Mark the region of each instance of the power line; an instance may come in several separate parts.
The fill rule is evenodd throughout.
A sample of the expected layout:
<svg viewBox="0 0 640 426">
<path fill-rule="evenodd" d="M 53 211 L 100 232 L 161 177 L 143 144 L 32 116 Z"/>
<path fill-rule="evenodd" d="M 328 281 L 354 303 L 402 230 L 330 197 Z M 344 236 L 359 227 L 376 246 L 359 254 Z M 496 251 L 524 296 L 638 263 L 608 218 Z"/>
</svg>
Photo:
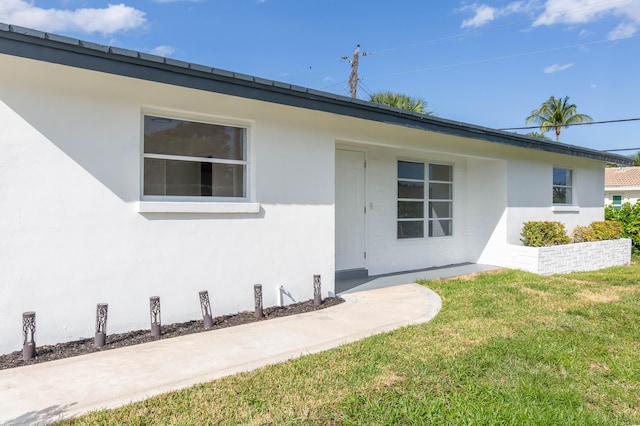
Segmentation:
<svg viewBox="0 0 640 426">
<path fill-rule="evenodd" d="M 612 120 L 598 121 L 587 123 L 575 123 L 558 126 L 553 125 L 545 126 L 535 126 L 517 127 L 496 129 L 501 131 L 514 130 L 542 129 L 547 129 L 546 131 L 553 129 L 556 127 L 565 127 L 586 125 L 599 124 L 604 124 L 622 122 L 640 121 L 640 118 L 630 118 L 628 119 L 622 119 Z"/>
<path fill-rule="evenodd" d="M 614 40 L 603 39 L 595 41 L 571 45 L 533 51 L 519 53 L 508 55 L 462 62 L 458 63 L 411 70 L 401 71 L 393 73 L 384 74 L 368 77 L 368 79 L 394 76 L 419 72 L 430 71 L 460 66 L 491 62 L 498 60 L 510 59 L 518 57 L 550 52 L 567 49 L 602 43 L 613 42 Z"/>
<path fill-rule="evenodd" d="M 514 58 L 536 54 L 545 53 L 566 49 L 582 47 L 590 45 L 616 41 L 614 40 L 605 39 L 601 40 L 547 49 L 520 53 L 457 63 L 437 66 L 426 68 L 421 68 L 371 76 L 367 78 L 380 78 L 435 70 L 495 61 Z M 368 52 L 369 55 L 374 54 L 381 54 L 422 45 L 431 44 L 458 38 L 464 36 L 472 35 L 518 25 L 538 19 L 534 18 L 501 25 L 487 27 L 466 32 L 462 32 L 454 35 L 413 43 L 372 52 Z M 575 11 L 587 11 L 597 9 L 601 7 L 609 7 L 627 2 L 624 0 L 613 1 L 608 0 L 586 7 L 578 7 L 567 10 L 557 17 L 564 17 L 569 15 Z M 639 34 L 628 38 L 634 38 L 640 36 Z M 344 60 L 349 57 L 343 57 Z"/>
<path fill-rule="evenodd" d="M 616 149 L 602 150 L 605 152 L 612 152 L 625 151 L 640 150 L 640 148 L 627 148 L 623 149 Z"/>
<path fill-rule="evenodd" d="M 372 92 L 370 88 L 369 89 L 365 83 L 361 80 L 359 80 L 358 85 L 358 87 L 363 91 L 370 97 L 372 96 Z"/>
<path fill-rule="evenodd" d="M 404 45 L 389 48 L 371 52 L 371 54 L 381 54 L 418 46 L 437 43 L 440 42 L 459 38 L 464 36 L 468 36 L 501 29 L 531 22 L 538 18 L 531 18 L 504 24 L 489 26 L 469 31 L 462 32 L 448 36 L 422 41 L 415 42 Z M 557 17 L 566 17 L 575 11 L 587 11 L 595 9 L 602 5 L 610 7 L 619 4 L 625 3 L 628 0 L 619 0 L 617 1 L 605 0 L 600 3 L 593 4 L 586 7 L 576 7 L 565 11 Z"/>
</svg>

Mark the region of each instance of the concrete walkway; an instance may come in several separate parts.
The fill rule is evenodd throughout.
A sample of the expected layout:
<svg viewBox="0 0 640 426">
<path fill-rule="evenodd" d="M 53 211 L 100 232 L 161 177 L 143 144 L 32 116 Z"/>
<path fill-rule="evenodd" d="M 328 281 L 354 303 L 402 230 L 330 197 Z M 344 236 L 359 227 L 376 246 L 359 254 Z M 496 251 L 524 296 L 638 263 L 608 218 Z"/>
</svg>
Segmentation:
<svg viewBox="0 0 640 426">
<path fill-rule="evenodd" d="M 151 396 L 302 356 L 326 350 L 350 342 L 407 325 L 427 322 L 437 314 L 441 307 L 441 299 L 432 291 L 416 284 L 401 285 L 344 294 L 345 303 L 319 311 L 185 336 L 120 349 L 104 351 L 77 357 L 0 371 L 0 424 L 43 424 L 101 408 L 110 408 L 145 399 Z"/>
</svg>

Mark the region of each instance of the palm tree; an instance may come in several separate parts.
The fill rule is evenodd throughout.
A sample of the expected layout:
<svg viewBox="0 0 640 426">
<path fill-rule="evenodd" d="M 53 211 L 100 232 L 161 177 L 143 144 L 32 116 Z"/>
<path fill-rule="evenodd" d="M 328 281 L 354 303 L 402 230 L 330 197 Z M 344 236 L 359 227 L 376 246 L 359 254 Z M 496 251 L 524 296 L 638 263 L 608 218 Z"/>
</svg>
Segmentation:
<svg viewBox="0 0 640 426">
<path fill-rule="evenodd" d="M 376 103 L 387 105 L 399 108 L 429 115 L 433 113 L 430 111 L 426 111 L 427 102 L 420 98 L 416 98 L 403 94 L 386 91 L 380 91 L 370 95 L 370 101 Z"/>
<path fill-rule="evenodd" d="M 562 127 L 567 127 L 572 124 L 589 123 L 594 120 L 588 115 L 576 113 L 576 104 L 569 104 L 569 97 L 567 96 L 563 99 L 557 98 L 551 96 L 548 100 L 543 103 L 540 108 L 533 110 L 530 115 L 526 120 L 526 124 L 539 124 L 541 132 L 545 133 L 553 128 L 555 129 L 556 137 L 556 141 L 558 141 Z"/>
</svg>

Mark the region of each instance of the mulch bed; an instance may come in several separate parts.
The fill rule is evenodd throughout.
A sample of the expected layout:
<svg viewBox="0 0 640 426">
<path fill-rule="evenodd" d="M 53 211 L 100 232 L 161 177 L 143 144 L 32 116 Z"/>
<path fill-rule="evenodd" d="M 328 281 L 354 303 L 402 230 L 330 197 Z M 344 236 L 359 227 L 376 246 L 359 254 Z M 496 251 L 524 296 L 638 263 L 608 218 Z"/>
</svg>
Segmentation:
<svg viewBox="0 0 640 426">
<path fill-rule="evenodd" d="M 36 358 L 29 360 L 24 360 L 21 350 L 0 356 L 0 370 L 50 361 L 102 351 L 124 347 L 190 334 L 204 332 L 287 316 L 309 312 L 334 306 L 345 301 L 337 296 L 323 299 L 322 304 L 317 307 L 313 305 L 313 300 L 306 301 L 282 307 L 276 306 L 263 309 L 264 319 L 255 319 L 254 312 L 244 311 L 236 314 L 220 316 L 213 318 L 214 324 L 212 328 L 205 329 L 202 320 L 194 320 L 182 323 L 178 323 L 162 326 L 162 337 L 152 337 L 149 330 L 139 330 L 118 334 L 107 334 L 106 345 L 98 349 L 94 348 L 94 339 L 90 338 L 51 345 L 37 346 L 36 351 Z"/>
</svg>

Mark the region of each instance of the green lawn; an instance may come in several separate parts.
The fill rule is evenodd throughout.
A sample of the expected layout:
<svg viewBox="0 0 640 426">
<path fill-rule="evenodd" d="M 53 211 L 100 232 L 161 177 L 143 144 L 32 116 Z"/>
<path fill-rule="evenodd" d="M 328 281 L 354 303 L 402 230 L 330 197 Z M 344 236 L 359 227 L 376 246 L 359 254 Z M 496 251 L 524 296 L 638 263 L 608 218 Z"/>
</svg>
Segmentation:
<svg viewBox="0 0 640 426">
<path fill-rule="evenodd" d="M 543 277 L 523 272 L 506 270 L 453 279 L 423 282 L 443 298 L 443 311 L 431 322 L 376 336 L 326 352 L 190 388 L 110 411 L 100 411 L 63 424 L 119 424 L 142 425 L 171 424 L 246 424 L 377 425 L 414 424 L 541 425 L 640 424 L 640 264 L 636 261 L 634 265 L 595 272 Z"/>
</svg>

